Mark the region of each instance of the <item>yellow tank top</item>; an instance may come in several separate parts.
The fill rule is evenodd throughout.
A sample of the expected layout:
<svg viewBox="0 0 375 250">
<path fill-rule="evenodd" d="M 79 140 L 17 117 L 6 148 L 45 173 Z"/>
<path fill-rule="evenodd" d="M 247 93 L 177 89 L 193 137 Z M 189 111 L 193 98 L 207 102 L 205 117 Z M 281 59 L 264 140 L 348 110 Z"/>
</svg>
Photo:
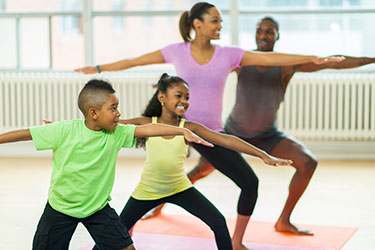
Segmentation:
<svg viewBox="0 0 375 250">
<path fill-rule="evenodd" d="M 167 139 L 160 137 L 151 137 L 146 140 L 146 152 L 147 156 L 145 166 L 141 176 L 141 179 L 138 185 L 132 194 L 132 197 L 139 200 L 153 200 L 162 198 L 185 190 L 193 186 L 187 176 L 183 166 L 188 151 L 188 147 L 183 136 L 176 136 L 171 139 Z M 181 119 L 179 127 L 184 127 L 185 120 Z M 157 117 L 152 117 L 152 123 L 157 123 Z"/>
</svg>

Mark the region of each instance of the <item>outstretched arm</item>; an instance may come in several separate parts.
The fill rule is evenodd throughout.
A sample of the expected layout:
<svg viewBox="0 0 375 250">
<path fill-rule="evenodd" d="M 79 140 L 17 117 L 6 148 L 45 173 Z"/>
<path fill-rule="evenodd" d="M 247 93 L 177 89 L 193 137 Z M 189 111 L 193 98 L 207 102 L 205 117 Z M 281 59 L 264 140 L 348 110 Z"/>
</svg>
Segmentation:
<svg viewBox="0 0 375 250">
<path fill-rule="evenodd" d="M 151 117 L 145 117 L 141 116 L 143 117 L 139 117 L 127 119 L 123 119 L 119 120 L 119 123 L 123 124 L 127 125 L 125 124 L 142 125 L 147 124 L 152 122 L 152 121 Z"/>
<path fill-rule="evenodd" d="M 192 132 L 188 129 L 175 126 L 168 125 L 156 123 L 150 123 L 152 124 L 147 124 L 136 127 L 134 137 L 138 138 L 139 137 L 145 137 L 164 136 L 183 135 L 187 141 L 196 143 L 201 144 L 212 147 L 213 145 L 210 143 L 201 138 Z"/>
<path fill-rule="evenodd" d="M 112 63 L 108 64 L 104 64 L 99 66 L 100 71 L 116 71 L 123 70 L 137 66 L 141 66 L 145 65 L 156 64 L 165 63 L 165 62 L 164 58 L 161 52 L 161 50 L 158 50 L 153 52 L 145 54 L 141 56 L 131 59 L 126 59 Z M 79 68 L 74 70 L 74 71 L 79 72 L 81 72 L 85 74 L 90 74 L 99 73 L 96 67 L 82 67 L 84 68 Z"/>
<path fill-rule="evenodd" d="M 241 62 L 241 66 L 255 65 L 264 66 L 287 66 L 305 63 L 309 63 L 320 64 L 331 62 L 337 62 L 341 61 L 345 59 L 344 57 L 323 57 L 311 56 L 301 55 L 287 54 L 272 52 L 248 51 L 246 51 L 243 56 Z"/>
<path fill-rule="evenodd" d="M 32 138 L 29 129 L 24 129 L 20 130 L 17 130 L 1 134 L 0 135 L 0 144 L 5 143 L 15 142 L 19 141 L 23 141 L 32 140 Z"/>
<path fill-rule="evenodd" d="M 313 72 L 324 69 L 343 69 L 354 68 L 373 63 L 375 63 L 375 57 L 354 57 L 344 56 L 345 60 L 337 62 L 330 62 L 323 64 L 318 65 L 313 63 L 310 63 L 300 64 L 293 66 L 293 70 L 296 72 Z M 337 54 L 336 57 L 340 57 Z"/>
<path fill-rule="evenodd" d="M 200 136 L 204 139 L 218 145 L 243 153 L 261 158 L 266 164 L 271 165 L 277 166 L 282 165 L 291 165 L 293 161 L 289 160 L 279 159 L 268 154 L 262 150 L 250 144 L 235 136 L 219 133 L 215 131 L 211 130 L 204 126 L 200 124 L 192 122 L 186 122 L 185 126 L 195 133 Z"/>
</svg>

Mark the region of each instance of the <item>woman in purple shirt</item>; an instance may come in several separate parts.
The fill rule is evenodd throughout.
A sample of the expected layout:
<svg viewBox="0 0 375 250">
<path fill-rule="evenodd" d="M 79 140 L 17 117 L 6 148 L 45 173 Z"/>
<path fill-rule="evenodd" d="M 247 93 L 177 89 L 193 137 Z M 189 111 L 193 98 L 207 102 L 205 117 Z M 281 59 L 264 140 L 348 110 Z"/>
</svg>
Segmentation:
<svg viewBox="0 0 375 250">
<path fill-rule="evenodd" d="M 318 64 L 334 61 L 340 61 L 345 58 L 332 57 L 322 58 L 314 56 L 295 55 L 276 53 L 267 53 L 248 51 L 233 47 L 222 47 L 211 43 L 211 40 L 220 40 L 221 23 L 222 19 L 219 11 L 214 5 L 204 2 L 194 4 L 190 11 L 183 12 L 180 18 L 180 32 L 184 42 L 170 45 L 158 50 L 133 59 L 126 59 L 112 63 L 93 67 L 85 67 L 74 70 L 87 74 L 105 71 L 115 71 L 122 70 L 137 66 L 164 63 L 172 63 L 175 67 L 178 75 L 190 84 L 190 107 L 185 116 L 189 120 L 201 123 L 214 131 L 223 131 L 221 116 L 224 86 L 228 75 L 233 69 L 240 66 L 253 65 L 267 66 L 272 65 L 292 65 L 311 62 Z M 237 210 L 238 214 L 234 233 L 232 237 L 233 246 L 234 250 L 243 250 L 247 249 L 242 243 L 243 236 L 257 199 L 258 179 L 251 168 L 239 153 L 217 145 L 213 148 L 207 149 L 194 144 L 195 149 L 217 169 L 231 179 L 241 190 Z M 193 40 L 190 35 L 192 29 L 196 32 Z"/>
</svg>

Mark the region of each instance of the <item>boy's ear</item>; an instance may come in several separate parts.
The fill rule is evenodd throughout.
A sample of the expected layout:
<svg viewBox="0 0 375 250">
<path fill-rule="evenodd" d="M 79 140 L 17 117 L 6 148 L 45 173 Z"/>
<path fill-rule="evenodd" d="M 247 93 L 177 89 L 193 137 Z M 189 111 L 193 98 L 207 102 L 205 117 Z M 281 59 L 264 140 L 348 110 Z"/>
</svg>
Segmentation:
<svg viewBox="0 0 375 250">
<path fill-rule="evenodd" d="M 91 119 L 96 120 L 98 117 L 96 110 L 93 108 L 89 108 L 88 113 L 88 115 Z"/>
</svg>

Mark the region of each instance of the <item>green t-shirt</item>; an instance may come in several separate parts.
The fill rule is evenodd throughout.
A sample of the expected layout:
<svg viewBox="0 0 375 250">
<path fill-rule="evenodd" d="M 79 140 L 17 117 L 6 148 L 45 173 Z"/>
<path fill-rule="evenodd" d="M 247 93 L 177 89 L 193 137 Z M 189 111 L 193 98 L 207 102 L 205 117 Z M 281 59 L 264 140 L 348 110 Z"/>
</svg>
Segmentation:
<svg viewBox="0 0 375 250">
<path fill-rule="evenodd" d="M 36 127 L 30 129 L 31 135 L 37 150 L 53 149 L 53 167 L 48 196 L 48 200 L 51 206 L 56 210 L 67 215 L 78 218 L 83 218 L 89 216 L 103 208 L 110 199 L 110 193 L 112 189 L 114 181 L 116 160 L 118 152 L 122 147 L 133 147 L 135 141 L 134 137 L 135 125 L 117 125 L 116 129 L 112 131 L 95 131 L 88 129 L 85 125 L 83 120 L 74 120 L 70 121 L 62 121 L 42 126 Z"/>
</svg>

